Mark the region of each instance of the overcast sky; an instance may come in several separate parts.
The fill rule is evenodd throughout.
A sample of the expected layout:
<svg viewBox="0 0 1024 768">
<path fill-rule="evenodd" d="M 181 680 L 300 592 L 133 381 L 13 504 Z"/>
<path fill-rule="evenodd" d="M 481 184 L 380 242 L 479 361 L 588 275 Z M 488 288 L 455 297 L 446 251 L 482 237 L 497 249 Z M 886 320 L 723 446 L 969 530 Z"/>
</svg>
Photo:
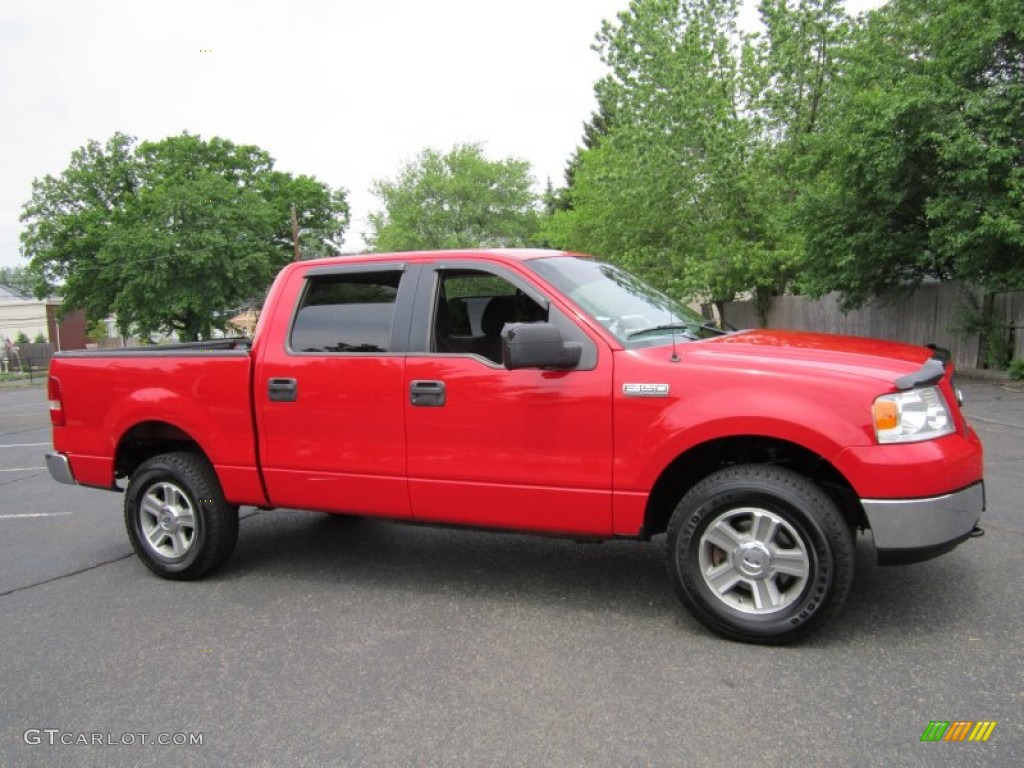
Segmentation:
<svg viewBox="0 0 1024 768">
<path fill-rule="evenodd" d="M 261 146 L 275 158 L 277 170 L 308 175 L 347 191 L 353 214 L 346 247 L 360 248 L 368 212 L 380 206 L 368 190 L 372 179 L 395 176 L 401 164 L 428 146 L 446 150 L 458 142 L 481 142 L 492 159 L 514 156 L 530 162 L 539 186 L 549 177 L 556 185 L 595 105 L 592 86 L 605 72 L 591 45 L 602 21 L 627 8 L 629 0 L 276 0 L 91 0 L 1 0 L 0 13 L 0 266 L 21 265 L 18 216 L 31 193 L 31 179 L 64 171 L 74 149 L 93 139 L 103 142 L 118 130 L 150 141 L 185 132 Z"/>
</svg>

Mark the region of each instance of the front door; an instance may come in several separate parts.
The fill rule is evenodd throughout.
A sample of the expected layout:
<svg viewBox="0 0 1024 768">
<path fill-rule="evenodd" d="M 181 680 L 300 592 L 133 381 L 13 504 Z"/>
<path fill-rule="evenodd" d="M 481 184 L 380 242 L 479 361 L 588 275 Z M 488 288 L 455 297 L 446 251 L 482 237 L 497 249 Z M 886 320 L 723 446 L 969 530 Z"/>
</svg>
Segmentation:
<svg viewBox="0 0 1024 768">
<path fill-rule="evenodd" d="M 599 340 L 592 339 L 521 274 L 477 263 L 447 264 L 421 276 L 415 320 L 428 329 L 418 351 L 413 340 L 405 370 L 409 489 L 413 516 L 417 520 L 606 536 L 611 534 L 612 423 L 611 404 L 611 355 Z M 585 351 L 579 367 L 569 371 L 506 370 L 501 363 L 499 333 L 507 322 L 551 321 L 560 326 L 564 337 L 583 342 Z"/>
</svg>

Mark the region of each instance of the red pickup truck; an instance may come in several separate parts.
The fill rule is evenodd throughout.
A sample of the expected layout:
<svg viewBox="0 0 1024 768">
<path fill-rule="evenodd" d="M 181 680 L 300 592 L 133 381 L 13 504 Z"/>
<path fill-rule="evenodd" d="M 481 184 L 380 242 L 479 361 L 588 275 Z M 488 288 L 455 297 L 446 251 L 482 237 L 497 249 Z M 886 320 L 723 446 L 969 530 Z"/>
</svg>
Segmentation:
<svg viewBox="0 0 1024 768">
<path fill-rule="evenodd" d="M 853 581 L 855 531 L 870 529 L 880 563 L 903 563 L 935 557 L 975 534 L 984 503 L 982 444 L 961 413 L 948 356 L 936 349 L 858 338 L 761 330 L 726 333 L 707 326 L 694 313 L 613 265 L 556 251 L 405 252 L 298 262 L 283 269 L 269 293 L 253 339 L 56 355 L 48 379 L 54 450 L 46 459 L 55 480 L 124 491 L 124 517 L 133 548 L 151 571 L 171 579 L 195 579 L 223 563 L 236 546 L 239 505 L 289 508 L 601 539 L 647 539 L 665 532 L 668 572 L 683 604 L 707 627 L 732 639 L 775 644 L 802 636 L 839 608 Z"/>
</svg>

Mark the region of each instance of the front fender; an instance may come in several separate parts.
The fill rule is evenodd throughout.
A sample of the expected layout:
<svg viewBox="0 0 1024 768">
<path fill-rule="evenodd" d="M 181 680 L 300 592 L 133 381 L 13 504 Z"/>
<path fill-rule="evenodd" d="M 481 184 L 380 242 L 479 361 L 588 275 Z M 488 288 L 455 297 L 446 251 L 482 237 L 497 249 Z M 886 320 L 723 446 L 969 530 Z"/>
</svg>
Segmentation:
<svg viewBox="0 0 1024 768">
<path fill-rule="evenodd" d="M 862 397 L 808 397 L 806 390 L 774 388 L 727 387 L 670 394 L 669 398 L 629 398 L 618 394 L 615 415 L 616 430 L 615 487 L 619 491 L 648 492 L 669 464 L 690 450 L 707 442 L 732 437 L 760 437 L 781 440 L 798 445 L 832 463 L 846 447 L 870 444 L 870 401 Z"/>
</svg>

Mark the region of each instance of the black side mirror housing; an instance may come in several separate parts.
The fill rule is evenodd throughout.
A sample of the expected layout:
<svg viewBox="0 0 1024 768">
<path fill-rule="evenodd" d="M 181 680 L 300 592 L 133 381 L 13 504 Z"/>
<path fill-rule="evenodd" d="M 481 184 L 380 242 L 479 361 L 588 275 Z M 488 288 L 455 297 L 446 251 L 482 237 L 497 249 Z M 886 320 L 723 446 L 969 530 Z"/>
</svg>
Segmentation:
<svg viewBox="0 0 1024 768">
<path fill-rule="evenodd" d="M 559 328 L 551 323 L 538 322 L 536 323 L 513 323 L 505 325 L 501 333 L 503 365 L 510 370 L 533 368 L 561 370 L 574 368 L 579 364 L 582 353 L 582 343 L 563 340 Z"/>
</svg>

